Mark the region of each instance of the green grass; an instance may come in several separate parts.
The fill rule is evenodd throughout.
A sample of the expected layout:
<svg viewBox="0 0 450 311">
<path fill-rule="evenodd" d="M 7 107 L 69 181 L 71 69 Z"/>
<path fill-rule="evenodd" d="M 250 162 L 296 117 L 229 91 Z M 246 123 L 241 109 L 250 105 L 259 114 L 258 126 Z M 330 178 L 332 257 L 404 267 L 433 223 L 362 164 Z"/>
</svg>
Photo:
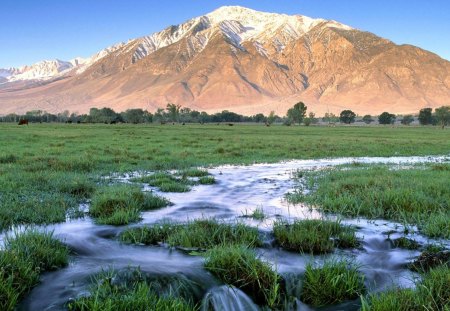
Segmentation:
<svg viewBox="0 0 450 311">
<path fill-rule="evenodd" d="M 202 185 L 208 185 L 215 184 L 216 182 L 216 180 L 214 176 L 203 176 L 198 179 L 198 183 Z"/>
<path fill-rule="evenodd" d="M 163 172 L 158 172 L 151 175 L 133 179 L 133 181 L 141 182 L 159 188 L 160 191 L 165 192 L 188 192 L 192 189 L 190 186 L 194 184 L 191 180 L 184 176 L 180 178 L 176 177 L 169 173 Z"/>
<path fill-rule="evenodd" d="M 69 249 L 59 241 L 54 238 L 52 233 L 43 233 L 33 230 L 29 230 L 22 233 L 17 233 L 11 236 L 7 236 L 5 240 L 4 249 L 0 251 L 0 309 L 6 311 L 13 310 L 22 297 L 33 287 L 39 282 L 39 274 L 45 271 L 55 270 L 68 264 Z"/>
<path fill-rule="evenodd" d="M 252 228 L 241 223 L 231 224 L 224 223 L 211 219 L 202 219 L 190 222 L 186 224 L 179 224 L 163 223 L 154 225 L 150 227 L 130 228 L 125 230 L 121 233 L 120 240 L 126 243 L 153 245 L 160 243 L 166 243 L 172 246 L 178 246 L 186 248 L 190 248 L 209 249 L 219 245 L 225 245 L 244 244 L 251 247 L 254 247 L 262 245 L 257 228 Z"/>
<path fill-rule="evenodd" d="M 179 172 L 180 175 L 186 178 L 187 177 L 207 177 L 209 174 L 207 170 L 198 168 L 189 168 Z"/>
<path fill-rule="evenodd" d="M 410 250 L 416 250 L 420 248 L 420 244 L 416 241 L 405 237 L 401 237 L 392 241 L 394 247 L 402 248 Z"/>
<path fill-rule="evenodd" d="M 443 265 L 450 267 L 450 252 L 443 247 L 433 245 L 427 246 L 417 259 L 409 265 L 410 269 L 414 271 L 422 272 L 422 271 L 426 272 L 438 266 Z"/>
<path fill-rule="evenodd" d="M 348 300 L 352 300 L 357 298 L 361 295 L 365 293 L 364 277 L 358 270 L 358 268 L 346 261 L 338 261 L 332 260 L 324 263 L 322 267 L 316 267 L 311 264 L 307 264 L 302 287 L 301 298 L 304 302 L 317 307 L 339 303 Z"/>
<path fill-rule="evenodd" d="M 115 172 L 179 170 L 222 164 L 251 164 L 257 162 L 274 162 L 279 160 L 352 156 L 377 156 L 450 154 L 449 132 L 429 127 L 339 127 L 335 128 L 321 127 L 300 127 L 236 125 L 230 128 L 212 125 L 163 126 L 155 125 L 139 125 L 33 124 L 26 128 L 11 124 L 0 123 L 0 193 L 0 231 L 14 224 L 45 224 L 65 221 L 67 214 L 78 216 L 76 211 L 81 197 L 89 197 L 93 193 L 92 189 L 102 176 Z M 436 166 L 436 171 L 443 168 Z"/>
<path fill-rule="evenodd" d="M 287 250 L 305 253 L 318 254 L 329 253 L 333 251 L 335 247 L 348 248 L 359 247 L 359 242 L 355 235 L 355 231 L 353 227 L 343 225 L 338 221 L 307 219 L 305 220 L 297 220 L 290 224 L 285 221 L 277 221 L 274 225 L 274 234 L 276 242 L 283 248 Z"/>
<path fill-rule="evenodd" d="M 140 212 L 161 208 L 171 204 L 168 200 L 152 194 L 143 192 L 138 186 L 119 184 L 117 185 L 105 186 L 97 190 L 93 196 L 89 213 L 99 224 L 119 225 L 123 225 L 135 222 L 140 220 Z"/>
<path fill-rule="evenodd" d="M 197 310 L 190 303 L 181 298 L 170 295 L 161 295 L 155 289 L 152 283 L 148 282 L 138 273 L 134 273 L 132 280 L 125 280 L 125 282 L 113 282 L 120 277 L 116 271 L 106 271 L 97 276 L 94 280 L 94 284 L 91 286 L 90 293 L 87 297 L 82 297 L 75 300 L 68 304 L 68 309 L 72 311 L 127 311 L 132 310 L 179 311 L 188 311 Z"/>
<path fill-rule="evenodd" d="M 394 288 L 382 293 L 370 295 L 363 300 L 362 311 L 374 311 L 397 310 L 401 311 L 420 310 L 427 310 L 446 311 L 450 310 L 450 267 L 446 266 L 439 266 L 422 275 L 422 280 L 417 283 L 415 289 L 408 289 Z"/>
<path fill-rule="evenodd" d="M 271 308 L 275 307 L 280 301 L 280 278 L 270 264 L 258 258 L 254 252 L 244 246 L 217 246 L 206 253 L 205 268 L 212 273 L 223 282 L 227 284 L 233 285 L 241 289 L 249 295 L 257 303 L 261 305 L 266 305 Z"/>
<path fill-rule="evenodd" d="M 360 216 L 371 218 L 380 218 L 394 220 L 408 223 L 417 224 L 423 233 L 432 237 L 450 238 L 450 191 L 448 173 L 447 168 L 450 164 L 440 164 L 438 170 L 435 165 L 416 166 L 410 169 L 392 169 L 388 165 L 350 167 L 346 166 L 324 172 L 314 172 L 306 176 L 308 186 L 315 190 L 306 195 L 300 192 L 291 194 L 288 199 L 293 202 L 305 202 L 326 212 L 337 213 L 353 217 Z"/>
</svg>

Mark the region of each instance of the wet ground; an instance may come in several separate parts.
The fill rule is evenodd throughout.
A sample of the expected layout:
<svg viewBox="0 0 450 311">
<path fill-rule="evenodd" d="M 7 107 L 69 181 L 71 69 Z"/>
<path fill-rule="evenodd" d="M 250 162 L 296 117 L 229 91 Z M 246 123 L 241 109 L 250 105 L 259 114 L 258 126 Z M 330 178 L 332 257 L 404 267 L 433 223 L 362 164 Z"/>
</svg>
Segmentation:
<svg viewBox="0 0 450 311">
<path fill-rule="evenodd" d="M 54 231 L 56 236 L 65 242 L 75 252 L 68 267 L 57 271 L 44 274 L 39 285 L 33 289 L 20 306 L 19 310 L 63 310 L 66 302 L 87 293 L 91 276 L 102 270 L 112 267 L 119 269 L 138 265 L 144 273 L 157 276 L 171 275 L 191 280 L 205 307 L 222 305 L 224 310 L 259 310 L 249 298 L 239 290 L 230 290 L 203 269 L 203 258 L 199 256 L 190 256 L 178 250 L 160 247 L 137 246 L 121 244 L 116 238 L 125 227 L 101 226 L 94 224 L 90 217 L 46 227 Z M 202 218 L 217 218 L 226 221 L 234 221 L 238 219 L 267 232 L 271 231 L 273 222 L 280 218 L 321 218 L 322 214 L 303 205 L 291 205 L 285 199 L 285 195 L 294 189 L 296 182 L 293 178 L 297 170 L 317 170 L 326 167 L 355 162 L 396 164 L 400 168 L 417 163 L 446 161 L 445 157 L 398 157 L 394 158 L 348 158 L 321 160 L 292 161 L 272 164 L 259 164 L 248 166 L 225 166 L 208 169 L 216 179 L 217 184 L 192 187 L 192 191 L 185 193 L 158 193 L 172 201 L 174 205 L 158 210 L 143 213 L 143 220 L 134 226 L 159 222 L 164 219 L 179 222 Z M 357 234 L 362 240 L 362 248 L 350 250 L 337 250 L 333 255 L 319 256 L 300 255 L 269 246 L 257 250 L 263 258 L 273 263 L 279 273 L 285 277 L 288 286 L 294 294 L 298 289 L 294 285 L 301 276 L 308 262 L 320 262 L 331 256 L 349 258 L 359 265 L 370 291 L 381 291 L 393 285 L 414 286 L 414 275 L 405 267 L 420 252 L 394 248 L 386 233 L 392 230 L 391 239 L 403 236 L 403 228 L 401 224 L 380 220 L 370 221 L 363 219 L 344 219 L 343 222 L 355 225 L 358 229 Z M 321 310 L 355 310 L 359 308 L 357 300 Z M 449 241 L 430 240 L 419 234 L 412 233 L 408 236 L 423 244 L 439 242 L 450 246 Z M 260 222 L 245 216 L 257 209 L 262 209 L 267 218 Z M 110 177 L 121 182 L 128 182 L 135 174 Z M 309 309 L 299 302 L 296 308 L 303 310 Z M 156 190 L 143 185 L 143 191 Z"/>
</svg>

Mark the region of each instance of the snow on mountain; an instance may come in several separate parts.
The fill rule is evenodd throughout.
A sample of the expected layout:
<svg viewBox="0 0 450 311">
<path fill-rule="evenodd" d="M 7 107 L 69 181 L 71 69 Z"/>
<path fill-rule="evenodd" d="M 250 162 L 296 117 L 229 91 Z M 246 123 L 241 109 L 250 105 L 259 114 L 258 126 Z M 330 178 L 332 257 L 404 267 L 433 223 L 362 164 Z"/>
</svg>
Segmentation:
<svg viewBox="0 0 450 311">
<path fill-rule="evenodd" d="M 124 53 L 133 51 L 132 62 L 134 63 L 164 47 L 168 46 L 185 38 L 187 39 L 188 54 L 199 52 L 207 45 L 210 38 L 219 31 L 225 36 L 234 47 L 244 50 L 243 43 L 250 41 L 261 55 L 268 57 L 267 48 L 270 44 L 277 53 L 282 52 L 287 43 L 304 35 L 318 25 L 322 24 L 326 26 L 348 30 L 353 28 L 337 22 L 320 19 L 315 19 L 299 15 L 292 16 L 281 14 L 260 12 L 239 6 L 224 6 L 206 15 L 194 18 L 176 26 L 172 26 L 154 34 L 108 47 L 87 58 L 78 57 L 68 61 L 55 60 L 39 62 L 30 66 L 25 66 L 18 68 L 0 69 L 0 77 L 9 82 L 23 80 L 47 80 L 70 73 L 80 74 L 96 62 L 108 55 L 117 51 L 122 48 Z"/>
<path fill-rule="evenodd" d="M 138 45 L 133 56 L 133 63 L 153 53 L 159 49 L 174 43 L 186 37 L 191 41 L 193 50 L 199 51 L 205 47 L 209 39 L 216 30 L 220 30 L 236 48 L 243 49 L 242 44 L 251 40 L 262 56 L 267 56 L 267 52 L 263 45 L 268 44 L 272 44 L 275 48 L 277 52 L 281 52 L 286 44 L 291 40 L 295 40 L 304 35 L 319 24 L 323 24 L 327 27 L 332 27 L 346 30 L 350 30 L 353 28 L 337 22 L 320 19 L 315 19 L 299 15 L 292 16 L 281 14 L 260 12 L 250 9 L 238 6 L 224 6 L 208 14 L 190 20 L 177 26 L 170 27 L 160 32 L 138 39 Z"/>
</svg>

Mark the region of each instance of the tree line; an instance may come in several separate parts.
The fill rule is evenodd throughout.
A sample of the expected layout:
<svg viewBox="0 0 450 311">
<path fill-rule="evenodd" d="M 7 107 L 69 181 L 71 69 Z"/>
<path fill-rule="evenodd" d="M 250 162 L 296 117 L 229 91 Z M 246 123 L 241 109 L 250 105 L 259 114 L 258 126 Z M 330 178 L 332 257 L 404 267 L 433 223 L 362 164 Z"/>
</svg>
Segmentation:
<svg viewBox="0 0 450 311">
<path fill-rule="evenodd" d="M 130 109 L 119 113 L 110 108 L 91 108 L 88 114 L 78 114 L 65 111 L 54 114 L 39 110 L 28 111 L 24 114 L 10 114 L 0 117 L 0 122 L 18 122 L 23 119 L 32 122 L 93 123 L 104 123 L 108 124 L 121 123 L 130 123 L 134 124 L 145 123 L 219 123 L 223 122 L 232 123 L 244 122 L 263 123 L 269 126 L 273 123 L 282 123 L 286 125 L 299 124 L 309 125 L 316 124 L 321 121 L 330 124 L 340 123 L 347 124 L 355 123 L 357 116 L 352 110 L 344 110 L 337 116 L 332 113 L 327 113 L 320 119 L 312 112 L 307 113 L 307 107 L 305 103 L 298 101 L 283 117 L 276 115 L 273 111 L 267 116 L 261 113 L 250 116 L 241 115 L 227 110 L 212 114 L 197 111 L 171 103 L 167 104 L 166 109 L 160 108 L 153 114 L 144 109 Z M 450 124 L 450 106 L 442 106 L 433 112 L 433 108 L 424 108 L 419 111 L 417 119 L 421 125 L 439 125 L 444 127 Z M 378 124 L 394 124 L 399 117 L 394 114 L 384 112 L 377 117 Z M 415 121 L 414 115 L 403 115 L 400 120 L 401 124 L 408 125 Z M 359 120 L 369 125 L 376 121 L 376 117 L 366 114 Z"/>
</svg>

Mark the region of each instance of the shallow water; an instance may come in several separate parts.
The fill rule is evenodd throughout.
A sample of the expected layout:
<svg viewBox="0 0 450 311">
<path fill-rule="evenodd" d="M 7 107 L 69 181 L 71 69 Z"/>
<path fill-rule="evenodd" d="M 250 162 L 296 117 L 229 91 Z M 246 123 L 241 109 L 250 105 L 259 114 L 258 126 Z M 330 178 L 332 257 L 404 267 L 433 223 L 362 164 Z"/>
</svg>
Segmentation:
<svg viewBox="0 0 450 311">
<path fill-rule="evenodd" d="M 54 230 L 56 236 L 66 242 L 75 253 L 68 267 L 57 271 L 44 274 L 39 285 L 35 287 L 19 307 L 20 310 L 62 310 L 67 301 L 86 294 L 91 276 L 102 270 L 111 267 L 120 269 L 130 266 L 139 266 L 142 271 L 154 276 L 173 275 L 181 276 L 194 282 L 200 299 L 204 297 L 203 306 L 222 306 L 221 310 L 258 310 L 249 297 L 238 290 L 225 287 L 203 269 L 203 258 L 198 256 L 190 256 L 180 251 L 161 247 L 151 247 L 124 245 L 115 239 L 125 227 L 101 226 L 94 224 L 90 218 L 86 218 L 46 227 L 47 230 Z M 292 177 L 297 170 L 316 170 L 326 167 L 355 162 L 397 164 L 401 167 L 424 162 L 436 162 L 449 161 L 444 157 L 397 157 L 393 158 L 351 158 L 293 161 L 271 164 L 259 164 L 248 166 L 224 166 L 208 169 L 215 176 L 217 183 L 213 185 L 195 186 L 189 193 L 159 193 L 171 200 L 175 205 L 158 210 L 143 213 L 143 220 L 137 226 L 158 222 L 164 219 L 176 221 L 186 221 L 198 218 L 213 217 L 229 221 L 241 220 L 264 231 L 270 231 L 275 220 L 279 218 L 321 218 L 322 214 L 303 205 L 291 205 L 284 198 L 285 194 L 293 190 L 296 183 Z M 419 252 L 393 248 L 385 232 L 392 230 L 397 231 L 390 238 L 402 237 L 403 225 L 382 220 L 370 221 L 363 219 L 347 219 L 342 222 L 358 226 L 357 235 L 363 239 L 362 249 L 338 250 L 332 255 L 320 256 L 302 255 L 273 248 L 269 246 L 258 250 L 262 257 L 274 264 L 279 273 L 285 277 L 287 287 L 293 293 L 299 293 L 298 282 L 307 264 L 313 261 L 318 263 L 332 256 L 349 258 L 361 266 L 360 270 L 364 273 L 367 285 L 371 291 L 379 291 L 395 284 L 407 287 L 414 286 L 414 275 L 405 267 Z M 355 310 L 359 308 L 357 300 L 321 309 L 326 310 Z M 244 216 L 253 212 L 257 208 L 262 209 L 267 217 L 264 221 L 258 221 Z M 408 236 L 421 243 L 436 242 L 418 234 Z M 130 178 L 137 174 L 111 176 L 120 182 L 128 182 Z M 299 311 L 310 309 L 299 301 L 296 307 Z M 149 187 L 143 186 L 144 191 L 155 190 Z M 439 241 L 448 245 L 450 241 Z M 0 237 L 0 243 L 4 236 L 4 232 Z"/>
</svg>

